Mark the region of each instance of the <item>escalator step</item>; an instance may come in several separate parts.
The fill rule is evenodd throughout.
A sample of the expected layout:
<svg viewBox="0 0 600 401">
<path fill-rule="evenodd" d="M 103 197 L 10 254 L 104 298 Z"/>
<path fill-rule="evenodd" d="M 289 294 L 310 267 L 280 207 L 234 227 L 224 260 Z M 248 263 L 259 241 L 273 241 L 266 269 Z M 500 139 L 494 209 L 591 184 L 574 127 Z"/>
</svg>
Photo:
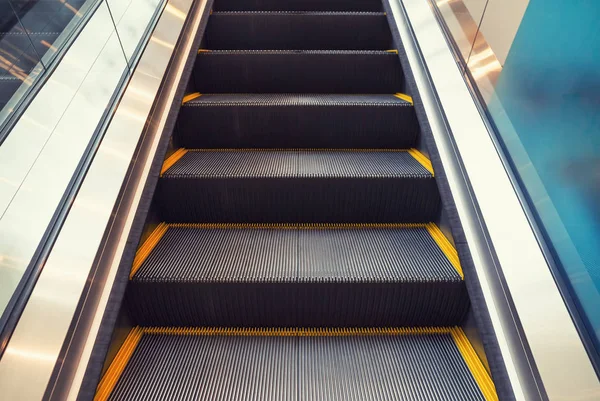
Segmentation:
<svg viewBox="0 0 600 401">
<path fill-rule="evenodd" d="M 382 4 L 380 0 L 284 0 L 220 0 L 216 1 L 214 10 L 219 11 L 314 11 L 382 11 Z"/>
<path fill-rule="evenodd" d="M 210 17 L 205 35 L 206 49 L 230 49 L 317 50 L 321 49 L 338 50 L 385 50 L 393 48 L 391 35 L 385 14 L 380 12 L 270 12 L 214 12 Z"/>
<path fill-rule="evenodd" d="M 397 226 L 311 226 L 172 225 L 168 227 L 146 259 L 138 263 L 139 269 L 133 271 L 127 301 L 131 314 L 139 325 L 154 326 L 305 327 L 356 327 L 458 325 L 470 306 L 454 250 L 448 258 L 438 244 L 440 231 L 434 224 Z"/>
<path fill-rule="evenodd" d="M 418 123 L 412 104 L 393 95 L 332 95 L 310 94 L 205 94 L 184 104 L 180 112 L 177 131 L 174 136 L 182 146 L 189 148 L 370 148 L 388 149 L 408 148 L 417 144 Z"/>
<path fill-rule="evenodd" d="M 404 79 L 397 54 L 385 51 L 323 50 L 212 50 L 200 52 L 196 59 L 194 70 L 195 87 L 201 93 L 380 93 L 388 94 L 405 91 Z"/>
<path fill-rule="evenodd" d="M 324 332 L 313 330 L 259 330 L 203 329 L 176 330 L 164 328 L 135 329 L 128 337 L 129 342 L 135 342 L 133 349 L 115 359 L 99 388 L 97 400 L 123 401 L 128 400 L 281 400 L 365 401 L 376 400 L 449 400 L 496 401 L 497 397 L 492 381 L 460 328 L 356 330 L 331 330 Z"/>
<path fill-rule="evenodd" d="M 164 219 L 169 222 L 264 223 L 411 223 L 434 221 L 439 210 L 440 200 L 432 170 L 416 160 L 415 151 L 295 150 L 240 150 L 190 151 L 163 173 L 157 194 Z"/>
</svg>

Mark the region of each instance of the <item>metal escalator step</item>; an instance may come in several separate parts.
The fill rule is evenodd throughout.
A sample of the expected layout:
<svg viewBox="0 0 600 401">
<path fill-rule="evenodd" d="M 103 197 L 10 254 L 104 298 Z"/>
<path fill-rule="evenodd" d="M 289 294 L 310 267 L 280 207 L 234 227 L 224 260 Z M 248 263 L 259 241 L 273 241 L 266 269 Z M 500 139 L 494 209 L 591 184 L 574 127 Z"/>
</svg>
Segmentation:
<svg viewBox="0 0 600 401">
<path fill-rule="evenodd" d="M 405 83 L 397 54 L 384 51 L 316 50 L 211 50 L 200 52 L 196 59 L 193 75 L 196 89 L 201 93 L 387 93 L 405 92 Z"/>
<path fill-rule="evenodd" d="M 228 150 L 203 151 L 189 151 L 164 173 L 159 183 L 158 197 L 162 215 L 167 222 L 262 223 L 412 223 L 436 220 L 440 202 L 437 188 L 432 172 L 414 157 L 415 151 L 355 150 Z"/>
<path fill-rule="evenodd" d="M 310 400 L 328 401 L 419 400 L 494 401 L 498 399 L 492 381 L 460 328 L 349 330 L 268 330 L 196 329 L 181 330 L 165 328 L 135 328 L 128 338 L 128 343 L 135 342 L 132 350 L 116 357 L 102 381 L 96 397 L 96 401 L 176 400 L 291 400 L 295 401 Z"/>
<path fill-rule="evenodd" d="M 210 49 L 258 49 L 267 50 L 271 49 L 314 50 L 324 49 L 333 50 L 387 50 L 393 47 L 391 35 L 385 13 L 381 12 L 303 12 L 293 11 L 279 12 L 275 11 L 261 12 L 252 11 L 244 12 L 214 12 L 210 17 L 205 35 L 205 48 Z"/>
<path fill-rule="evenodd" d="M 416 143 L 419 130 L 416 115 L 411 103 L 389 94 L 383 95 L 272 94 L 271 94 L 204 94 L 197 98 L 184 104 L 181 108 L 175 137 L 181 145 L 190 148 L 368 148 L 393 149 L 413 147 Z"/>
<path fill-rule="evenodd" d="M 149 255 L 133 273 L 127 296 L 127 305 L 137 324 L 148 326 L 311 327 L 352 327 L 458 325 L 468 310 L 469 302 L 459 265 L 454 266 L 432 236 L 437 230 L 435 225 L 418 225 L 400 225 L 314 226 L 170 225 Z"/>
<path fill-rule="evenodd" d="M 383 7 L 380 0 L 284 0 L 219 0 L 215 2 L 214 10 L 223 11 L 320 11 L 382 11 Z"/>
</svg>

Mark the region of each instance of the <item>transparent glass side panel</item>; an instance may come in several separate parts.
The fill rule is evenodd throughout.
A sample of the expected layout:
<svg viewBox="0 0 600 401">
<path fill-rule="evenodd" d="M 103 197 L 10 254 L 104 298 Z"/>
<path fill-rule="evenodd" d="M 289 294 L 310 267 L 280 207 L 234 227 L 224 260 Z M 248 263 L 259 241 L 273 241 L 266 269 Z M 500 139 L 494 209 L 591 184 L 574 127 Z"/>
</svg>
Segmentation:
<svg viewBox="0 0 600 401">
<path fill-rule="evenodd" d="M 32 85 L 35 80 L 43 71 L 39 55 L 35 47 L 35 43 L 31 40 L 20 20 L 18 15 L 9 0 L 0 0 L 0 109 L 3 109 L 10 101 L 13 96 L 23 86 L 22 92 Z M 22 12 L 21 8 L 17 9 Z"/>
<path fill-rule="evenodd" d="M 94 5 L 101 0 L 0 0 L 0 127 L 47 70 L 57 54 L 68 43 L 68 39 L 74 34 L 86 15 L 95 9 Z"/>
<path fill-rule="evenodd" d="M 489 0 L 468 64 L 469 72 L 486 106 L 487 112 L 542 231 L 556 263 L 559 281 L 570 294 L 596 349 L 600 349 L 600 45 L 598 25 L 600 18 L 600 2 L 553 0 L 539 2 L 524 0 Z"/>
<path fill-rule="evenodd" d="M 106 0 L 111 11 L 125 56 L 130 63 L 135 55 L 139 45 L 150 27 L 149 25 L 157 14 L 159 14 L 166 2 L 165 0 Z"/>
<path fill-rule="evenodd" d="M 483 15 L 488 0 L 433 0 L 454 40 L 461 55 L 464 61 L 468 59 L 477 33 L 479 24 Z"/>
</svg>

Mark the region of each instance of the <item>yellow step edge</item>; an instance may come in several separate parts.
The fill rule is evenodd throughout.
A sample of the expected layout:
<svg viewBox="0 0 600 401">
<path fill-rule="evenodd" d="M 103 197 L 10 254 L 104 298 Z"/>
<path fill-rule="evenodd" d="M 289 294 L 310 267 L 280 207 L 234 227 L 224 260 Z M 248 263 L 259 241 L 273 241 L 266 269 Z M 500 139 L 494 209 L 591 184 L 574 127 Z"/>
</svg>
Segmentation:
<svg viewBox="0 0 600 401">
<path fill-rule="evenodd" d="M 188 153 L 188 150 L 181 148 L 180 148 L 165 160 L 161 169 L 160 176 L 161 176 L 180 159 L 187 153 Z"/>
<path fill-rule="evenodd" d="M 173 223 L 168 225 L 169 227 L 176 228 L 214 229 L 337 229 L 382 228 L 426 228 L 426 224 L 416 223 L 350 223 L 332 224 L 328 223 L 310 224 L 296 224 L 274 223 L 270 224 L 250 223 Z"/>
<path fill-rule="evenodd" d="M 136 253 L 132 267 L 130 272 L 129 279 L 132 279 L 144 262 L 161 239 L 167 231 L 169 227 L 169 225 L 163 222 L 158 225 L 138 250 Z"/>
<path fill-rule="evenodd" d="M 211 50 L 207 49 L 199 49 L 198 52 L 198 54 L 211 52 Z"/>
<path fill-rule="evenodd" d="M 499 401 L 493 381 L 491 378 L 472 346 L 462 329 L 458 327 L 453 327 L 450 332 L 463 358 L 480 389 L 486 401 Z"/>
<path fill-rule="evenodd" d="M 432 223 L 428 223 L 426 227 L 429 233 L 432 237 L 458 273 L 463 280 L 464 278 L 464 274 L 460 262 L 457 251 L 436 224 Z"/>
<path fill-rule="evenodd" d="M 196 148 L 186 149 L 190 152 L 240 152 L 263 151 L 284 151 L 288 152 L 305 151 L 317 151 L 340 152 L 388 152 L 392 153 L 405 152 L 409 152 L 413 149 L 376 149 L 370 148 L 366 149 L 354 148 L 202 148 L 204 149 Z"/>
<path fill-rule="evenodd" d="M 396 54 L 398 54 L 398 50 L 396 49 L 389 49 L 391 50 L 386 50 L 386 52 Z"/>
<path fill-rule="evenodd" d="M 392 327 L 376 328 L 238 328 L 216 327 L 143 327 L 143 334 L 178 335 L 207 336 L 248 336 L 279 337 L 302 336 L 312 337 L 319 336 L 371 336 L 394 335 L 417 335 L 440 334 L 450 334 L 452 329 L 448 327 L 400 327 L 396 328 Z"/>
<path fill-rule="evenodd" d="M 498 397 L 492 380 L 463 331 L 460 327 L 409 327 L 359 328 L 237 328 L 215 327 L 136 327 L 132 329 L 98 385 L 94 401 L 107 401 L 133 354 L 143 335 L 174 335 L 197 336 L 255 336 L 288 337 L 303 336 L 307 337 L 326 336 L 387 336 L 447 334 L 451 336 L 482 393 L 486 401 L 498 401 Z"/>
<path fill-rule="evenodd" d="M 432 164 L 430 160 L 418 150 L 416 149 L 409 149 L 408 152 L 414 158 L 427 170 L 433 175 L 431 176 L 435 176 Z"/>
<path fill-rule="evenodd" d="M 139 327 L 135 327 L 130 332 L 98 385 L 94 400 L 95 401 L 107 401 L 113 390 L 134 352 L 138 344 L 142 337 L 144 330 Z"/>
<path fill-rule="evenodd" d="M 406 94 L 401 93 L 398 93 L 394 94 L 394 96 L 400 99 L 408 102 L 412 105 L 414 105 L 412 97 Z"/>
<path fill-rule="evenodd" d="M 196 92 L 184 96 L 183 100 L 182 101 L 182 105 L 192 100 L 193 100 L 202 96 L 202 94 L 198 92 Z"/>
</svg>

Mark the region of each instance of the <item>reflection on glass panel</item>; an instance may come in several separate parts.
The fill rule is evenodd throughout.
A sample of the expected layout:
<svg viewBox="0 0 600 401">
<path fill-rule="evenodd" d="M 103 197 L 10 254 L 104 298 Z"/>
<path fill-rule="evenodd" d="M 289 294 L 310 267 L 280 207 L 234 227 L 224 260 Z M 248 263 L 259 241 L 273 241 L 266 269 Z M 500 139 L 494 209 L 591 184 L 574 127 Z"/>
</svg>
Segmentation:
<svg viewBox="0 0 600 401">
<path fill-rule="evenodd" d="M 0 107 L 2 119 L 6 118 L 19 103 L 20 99 L 26 94 L 40 76 L 44 73 L 58 51 L 79 24 L 85 14 L 97 0 L 0 0 Z"/>
<path fill-rule="evenodd" d="M 138 46 L 146 33 L 150 23 L 157 12 L 163 8 L 161 6 L 166 0 L 106 0 L 114 20 L 122 47 L 127 60 L 130 61 L 135 55 Z"/>
<path fill-rule="evenodd" d="M 468 60 L 477 32 L 479 23 L 483 15 L 487 0 L 434 0 L 439 11 L 446 24 L 447 27 L 455 42 L 458 49 L 464 60 Z"/>
<path fill-rule="evenodd" d="M 477 89 L 507 155 L 551 251 L 564 289 L 569 292 L 591 342 L 591 352 L 597 355 L 600 350 L 600 56 L 600 38 L 598 27 L 600 16 L 600 2 L 559 0 L 534 1 L 524 0 L 489 0 L 469 57 L 465 59 L 469 72 L 468 77 Z"/>
<path fill-rule="evenodd" d="M 34 46 L 14 11 L 12 5 L 6 0 L 0 0 L 0 109 L 4 107 L 9 101 L 15 92 L 24 84 L 24 86 L 31 86 L 33 77 L 39 75 L 41 68 L 39 56 Z"/>
</svg>

